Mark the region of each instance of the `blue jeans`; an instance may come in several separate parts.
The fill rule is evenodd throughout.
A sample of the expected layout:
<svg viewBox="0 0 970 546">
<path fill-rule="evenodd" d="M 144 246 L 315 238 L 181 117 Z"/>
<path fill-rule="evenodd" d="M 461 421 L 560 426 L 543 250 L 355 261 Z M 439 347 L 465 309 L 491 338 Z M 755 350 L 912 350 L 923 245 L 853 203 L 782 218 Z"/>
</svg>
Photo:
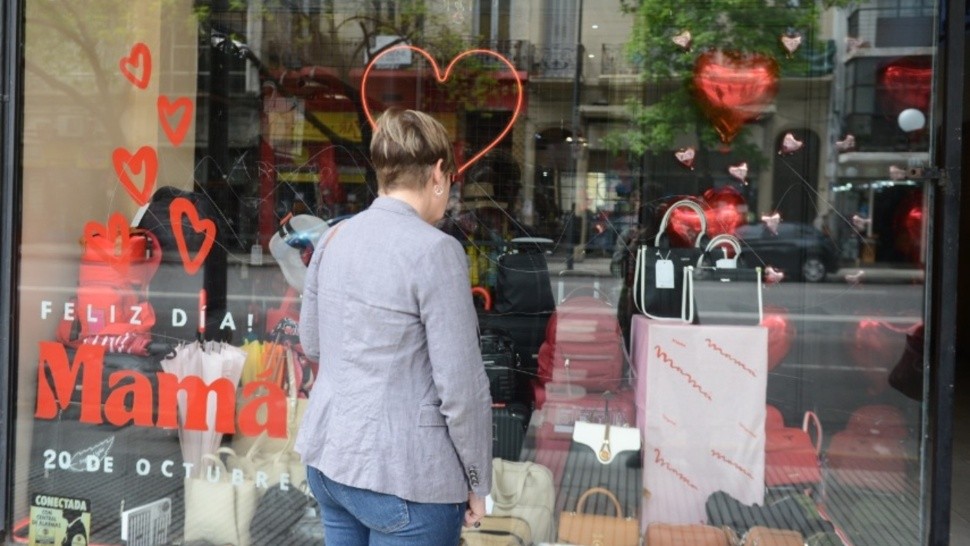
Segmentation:
<svg viewBox="0 0 970 546">
<path fill-rule="evenodd" d="M 316 468 L 307 466 L 307 475 L 310 488 L 321 507 L 325 544 L 337 546 L 454 546 L 458 544 L 467 503 L 455 503 L 443 504 L 410 502 L 395 496 L 352 487 L 332 481 Z"/>
</svg>

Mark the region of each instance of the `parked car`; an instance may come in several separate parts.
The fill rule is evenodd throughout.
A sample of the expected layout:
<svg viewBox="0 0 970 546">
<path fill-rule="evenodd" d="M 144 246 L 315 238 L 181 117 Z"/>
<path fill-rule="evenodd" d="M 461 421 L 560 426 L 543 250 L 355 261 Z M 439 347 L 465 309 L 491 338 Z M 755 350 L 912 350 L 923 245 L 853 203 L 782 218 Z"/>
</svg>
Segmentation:
<svg viewBox="0 0 970 546">
<path fill-rule="evenodd" d="M 744 225 L 736 229 L 736 235 L 742 242 L 741 262 L 749 267 L 770 266 L 784 273 L 788 280 L 802 280 L 806 282 L 820 282 L 825 280 L 827 274 L 836 272 L 839 267 L 839 251 L 834 241 L 812 226 L 807 224 L 794 222 L 781 222 L 775 234 L 763 224 Z"/>
</svg>

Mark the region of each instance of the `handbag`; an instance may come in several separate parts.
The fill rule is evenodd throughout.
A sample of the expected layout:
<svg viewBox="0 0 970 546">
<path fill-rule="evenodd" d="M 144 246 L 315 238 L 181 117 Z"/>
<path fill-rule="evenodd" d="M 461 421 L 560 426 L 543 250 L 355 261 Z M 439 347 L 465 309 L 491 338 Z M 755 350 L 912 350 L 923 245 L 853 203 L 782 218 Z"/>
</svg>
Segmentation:
<svg viewBox="0 0 970 546">
<path fill-rule="evenodd" d="M 185 507 L 184 542 L 188 543 L 194 540 L 204 540 L 216 544 L 231 544 L 235 546 L 248 546 L 252 543 L 250 529 L 257 505 L 258 496 L 255 483 L 244 477 L 244 472 L 240 469 L 229 469 L 219 456 L 212 454 L 204 454 L 201 459 L 208 464 L 200 477 L 187 477 L 184 481 Z"/>
<path fill-rule="evenodd" d="M 777 529 L 760 526 L 756 526 L 751 528 L 745 535 L 741 546 L 804 546 L 805 541 L 801 534 L 797 531 Z"/>
<path fill-rule="evenodd" d="M 645 539 L 645 544 L 652 546 L 732 546 L 737 543 L 737 535 L 729 528 L 722 528 L 700 524 L 676 524 L 652 523 L 647 528 Z"/>
<path fill-rule="evenodd" d="M 696 309 L 697 323 L 708 324 L 760 325 L 764 318 L 761 268 L 738 268 L 738 261 L 741 251 L 741 243 L 735 236 L 728 234 L 720 234 L 711 239 L 698 259 L 695 267 L 690 270 L 688 302 Z M 732 258 L 724 248 L 725 244 L 734 251 Z"/>
<path fill-rule="evenodd" d="M 528 522 L 532 539 L 538 542 L 554 540 L 553 512 L 555 503 L 555 496 L 552 472 L 547 467 L 531 462 L 514 462 L 496 458 L 493 461 L 493 472 L 491 496 L 494 503 L 491 514 L 497 516 L 516 516 Z"/>
<path fill-rule="evenodd" d="M 584 492 L 577 502 L 575 511 L 569 512 L 563 512 L 560 516 L 558 540 L 569 543 L 587 545 L 593 544 L 605 546 L 638 546 L 640 542 L 639 527 L 637 520 L 631 517 L 626 517 L 618 499 L 609 489 L 602 487 L 593 487 Z M 588 498 L 594 494 L 603 494 L 612 502 L 616 516 L 611 516 L 585 513 L 585 505 Z"/>
<path fill-rule="evenodd" d="M 299 396 L 300 374 L 301 370 L 296 362 L 297 358 L 292 348 L 280 344 L 264 343 L 262 350 L 264 366 L 258 377 L 263 380 L 270 381 L 283 387 L 287 392 L 286 405 L 287 437 L 279 438 L 268 437 L 265 432 L 255 437 L 237 432 L 233 437 L 231 445 L 235 453 L 249 453 L 259 437 L 266 436 L 261 441 L 260 452 L 264 454 L 273 454 L 292 450 L 292 442 L 299 428 L 308 400 Z M 247 398 L 240 395 L 236 399 L 239 406 L 243 406 L 260 393 L 258 392 Z M 261 422 L 265 422 L 267 409 L 264 405 L 259 408 L 257 419 Z"/>
<path fill-rule="evenodd" d="M 529 523 L 519 517 L 509 516 L 496 516 L 490 515 L 481 519 L 479 527 L 462 527 L 459 543 L 460 546 L 527 546 L 534 544 Z"/>
<path fill-rule="evenodd" d="M 673 320 L 691 323 L 694 319 L 694 308 L 689 302 L 690 295 L 689 286 L 690 270 L 702 256 L 704 235 L 707 229 L 705 213 L 701 206 L 691 200 L 680 200 L 671 205 L 663 216 L 653 247 L 643 245 L 638 248 L 632 289 L 634 305 L 639 312 L 651 318 L 659 320 Z M 668 237 L 665 233 L 673 211 L 681 207 L 686 207 L 696 212 L 700 220 L 700 230 L 694 242 L 694 246 L 685 248 L 671 248 Z"/>
<path fill-rule="evenodd" d="M 498 257 L 498 271 L 496 283 L 494 308 L 496 313 L 551 313 L 555 308 L 548 266 L 544 255 L 540 252 L 528 251 L 515 251 Z"/>
</svg>

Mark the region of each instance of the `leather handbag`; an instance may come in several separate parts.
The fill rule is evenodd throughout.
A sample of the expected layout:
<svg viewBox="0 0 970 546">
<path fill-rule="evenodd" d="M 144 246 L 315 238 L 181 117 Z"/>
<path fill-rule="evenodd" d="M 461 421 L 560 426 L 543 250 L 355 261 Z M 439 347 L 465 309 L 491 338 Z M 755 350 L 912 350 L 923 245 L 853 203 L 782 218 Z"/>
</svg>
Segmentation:
<svg viewBox="0 0 970 546">
<path fill-rule="evenodd" d="M 658 320 L 673 320 L 691 323 L 694 319 L 694 307 L 689 303 L 690 293 L 689 287 L 690 271 L 704 253 L 704 235 L 707 229 L 706 218 L 703 208 L 694 201 L 684 199 L 676 202 L 669 207 L 663 217 L 652 247 L 644 245 L 638 248 L 632 290 L 635 308 L 648 317 Z M 680 248 L 671 248 L 666 232 L 673 211 L 682 207 L 688 207 L 696 213 L 700 221 L 700 229 L 692 247 Z"/>
<path fill-rule="evenodd" d="M 737 535 L 729 528 L 722 528 L 700 524 L 678 524 L 652 523 L 647 528 L 645 539 L 645 544 L 652 546 L 734 546 L 737 542 Z"/>
<path fill-rule="evenodd" d="M 610 490 L 602 487 L 594 487 L 587 490 L 578 500 L 575 512 L 563 512 L 560 516 L 558 540 L 567 543 L 593 546 L 638 546 L 640 542 L 639 529 L 639 523 L 635 518 L 626 517 L 618 499 Z M 614 506 L 616 516 L 591 514 L 585 513 L 585 505 L 588 498 L 595 494 L 601 494 L 607 496 Z"/>
<path fill-rule="evenodd" d="M 555 534 L 553 513 L 555 504 L 555 496 L 552 472 L 547 467 L 531 462 L 514 462 L 497 458 L 493 460 L 493 474 L 491 496 L 494 503 L 491 514 L 497 516 L 513 516 L 521 518 L 528 522 L 533 540 L 540 542 L 553 540 Z"/>
<path fill-rule="evenodd" d="M 761 526 L 757 526 L 751 528 L 745 535 L 741 546 L 804 546 L 805 540 L 799 532 L 790 530 L 775 529 Z"/>
<path fill-rule="evenodd" d="M 480 526 L 476 528 L 462 528 L 459 542 L 459 546 L 529 546 L 533 544 L 533 540 L 529 523 L 519 517 L 511 516 L 497 516 L 491 515 L 483 518 L 480 522 Z"/>
<path fill-rule="evenodd" d="M 250 528 L 257 506 L 258 496 L 255 484 L 252 480 L 243 478 L 239 469 L 229 469 L 218 455 L 204 454 L 201 459 L 208 464 L 200 477 L 187 477 L 184 481 L 185 507 L 184 542 L 203 540 L 216 544 L 231 544 L 235 546 L 249 546 L 252 542 Z"/>
<path fill-rule="evenodd" d="M 728 234 L 720 234 L 711 239 L 692 270 L 689 282 L 690 302 L 696 310 L 698 323 L 705 324 L 761 325 L 764 318 L 762 284 L 762 269 L 758 267 L 753 268 L 739 267 L 738 260 L 741 253 L 741 243 L 735 236 Z M 733 252 L 733 256 L 728 254 L 728 248 Z"/>
</svg>

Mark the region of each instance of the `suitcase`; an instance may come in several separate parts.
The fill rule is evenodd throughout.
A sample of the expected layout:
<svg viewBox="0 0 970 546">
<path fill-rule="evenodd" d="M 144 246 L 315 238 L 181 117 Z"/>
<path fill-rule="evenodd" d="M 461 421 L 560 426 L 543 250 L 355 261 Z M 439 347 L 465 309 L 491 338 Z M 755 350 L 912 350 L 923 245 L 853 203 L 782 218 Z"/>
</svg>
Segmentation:
<svg viewBox="0 0 970 546">
<path fill-rule="evenodd" d="M 519 461 L 530 417 L 528 408 L 524 404 L 516 403 L 507 404 L 493 404 L 492 412 L 493 430 L 493 457 L 514 461 Z"/>
<path fill-rule="evenodd" d="M 543 421 L 538 431 L 538 436 L 544 438 L 560 438 L 568 440 L 572 435 L 574 424 L 578 421 L 631 427 L 635 426 L 635 408 L 633 390 L 623 389 L 615 392 L 589 393 L 582 388 L 558 383 L 548 383 L 542 386 L 536 382 L 532 385 L 535 390 L 536 408 L 543 408 Z"/>
<path fill-rule="evenodd" d="M 765 450 L 765 487 L 774 487 L 790 485 L 817 484 L 821 482 L 821 471 L 819 457 L 819 450 L 822 440 L 822 429 L 819 421 L 813 412 L 806 412 L 801 428 L 786 427 L 780 411 L 773 406 L 767 405 L 765 431 L 766 435 Z M 814 423 L 816 440 L 814 443 L 808 431 L 809 423 Z"/>
<path fill-rule="evenodd" d="M 613 307 L 596 297 L 584 296 L 573 296 L 560 304 L 547 326 L 546 337 L 539 354 L 539 377 L 541 381 L 553 381 L 582 386 L 592 391 L 616 390 L 622 382 L 624 361 L 622 333 Z"/>
<path fill-rule="evenodd" d="M 907 489 L 907 470 L 917 464 L 917 447 L 902 412 L 892 406 L 882 405 L 871 405 L 858 408 L 849 418 L 846 429 L 834 435 L 826 450 L 825 461 L 834 479 L 843 485 L 879 491 L 898 492 Z"/>
<path fill-rule="evenodd" d="M 520 397 L 519 381 L 521 376 L 521 361 L 516 351 L 514 342 L 508 333 L 500 330 L 490 329 L 482 333 L 480 337 L 480 343 L 483 362 L 490 386 L 490 391 L 493 402 L 502 403 L 512 402 Z"/>
<path fill-rule="evenodd" d="M 542 313 L 554 311 L 555 307 L 548 266 L 544 255 L 539 252 L 514 252 L 501 255 L 498 259 L 498 273 L 496 283 L 494 308 L 497 313 Z"/>
<path fill-rule="evenodd" d="M 508 332 L 513 341 L 523 369 L 526 373 L 534 373 L 537 369 L 537 356 L 540 348 L 545 338 L 547 324 L 551 316 L 551 312 L 533 314 L 517 313 L 502 314 L 490 313 L 480 313 L 478 317 L 481 331 L 486 331 L 490 329 L 500 329 Z"/>
</svg>

